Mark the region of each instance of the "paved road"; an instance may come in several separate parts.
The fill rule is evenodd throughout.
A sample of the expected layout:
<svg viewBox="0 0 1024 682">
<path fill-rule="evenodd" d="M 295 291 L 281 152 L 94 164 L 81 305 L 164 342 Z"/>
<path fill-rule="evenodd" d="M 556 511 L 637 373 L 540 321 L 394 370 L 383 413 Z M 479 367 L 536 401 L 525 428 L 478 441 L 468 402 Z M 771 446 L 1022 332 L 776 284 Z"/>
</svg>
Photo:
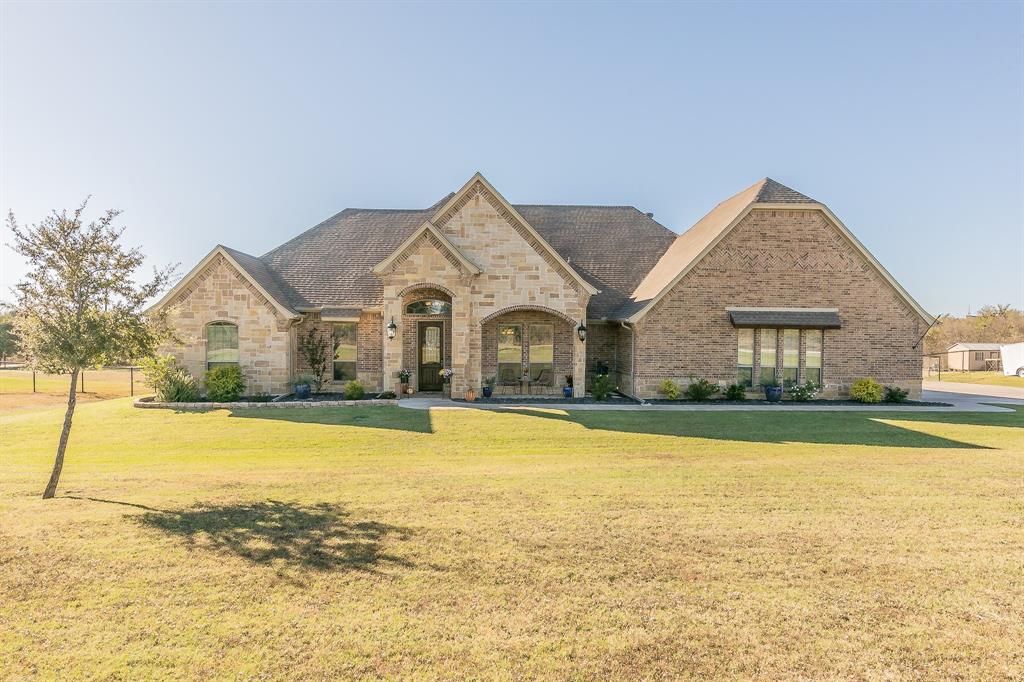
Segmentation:
<svg viewBox="0 0 1024 682">
<path fill-rule="evenodd" d="M 1002 398 L 1024 399 L 1024 388 L 1020 388 L 951 382 L 923 381 L 922 387 L 926 391 L 932 391 L 944 395 L 949 393 Z"/>
<path fill-rule="evenodd" d="M 652 405 L 641 406 L 633 403 L 621 405 L 599 404 L 569 404 L 553 403 L 548 405 L 538 402 L 521 404 L 501 403 L 472 403 L 458 402 L 437 398 L 412 398 L 400 400 L 397 405 L 411 409 L 425 409 L 438 408 L 500 410 L 537 409 L 580 410 L 657 411 L 722 411 L 726 410 L 749 411 L 855 411 L 882 412 L 1010 412 L 1008 408 L 998 407 L 988 403 L 1015 404 L 1024 405 L 1024 400 L 1019 399 L 933 391 L 925 390 L 922 397 L 924 401 L 950 403 L 948 407 L 931 406 L 851 405 L 837 405 L 787 402 L 771 405 L 762 403 L 726 406 L 710 404 Z"/>
</svg>

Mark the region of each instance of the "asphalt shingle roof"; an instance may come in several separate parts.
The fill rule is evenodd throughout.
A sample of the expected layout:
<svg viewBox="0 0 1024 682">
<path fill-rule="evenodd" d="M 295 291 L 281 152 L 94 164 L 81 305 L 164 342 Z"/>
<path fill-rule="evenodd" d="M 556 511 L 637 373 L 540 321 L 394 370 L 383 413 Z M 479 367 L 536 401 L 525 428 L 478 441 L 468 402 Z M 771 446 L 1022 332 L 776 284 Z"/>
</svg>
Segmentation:
<svg viewBox="0 0 1024 682">
<path fill-rule="evenodd" d="M 600 291 L 589 300 L 588 317 L 623 319 L 640 310 L 700 253 L 749 203 L 815 203 L 811 198 L 767 178 L 722 203 L 689 230 L 680 236 L 632 206 L 515 205 L 516 210 L 582 277 Z M 371 269 L 387 257 L 454 195 L 450 194 L 426 209 L 346 209 L 258 258 L 233 249 L 226 249 L 242 267 L 282 304 L 293 309 L 374 307 L 382 304 L 383 286 Z"/>
</svg>

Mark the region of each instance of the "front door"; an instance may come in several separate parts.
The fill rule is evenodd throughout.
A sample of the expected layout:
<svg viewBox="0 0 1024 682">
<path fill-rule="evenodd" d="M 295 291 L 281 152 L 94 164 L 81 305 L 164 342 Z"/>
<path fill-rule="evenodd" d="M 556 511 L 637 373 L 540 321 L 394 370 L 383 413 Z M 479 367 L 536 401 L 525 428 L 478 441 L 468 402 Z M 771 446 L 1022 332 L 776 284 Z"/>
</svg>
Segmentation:
<svg viewBox="0 0 1024 682">
<path fill-rule="evenodd" d="M 418 391 L 440 391 L 442 387 L 442 380 L 440 373 L 443 367 L 444 350 L 443 345 L 443 324 L 439 322 L 420 322 L 418 326 Z"/>
</svg>

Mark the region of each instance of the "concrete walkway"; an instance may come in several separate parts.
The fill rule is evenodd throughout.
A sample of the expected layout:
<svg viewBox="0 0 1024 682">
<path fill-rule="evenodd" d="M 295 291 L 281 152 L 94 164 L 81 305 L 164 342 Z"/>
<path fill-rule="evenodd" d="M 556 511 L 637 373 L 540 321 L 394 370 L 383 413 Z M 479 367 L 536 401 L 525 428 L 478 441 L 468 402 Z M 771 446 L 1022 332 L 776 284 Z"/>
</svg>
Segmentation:
<svg viewBox="0 0 1024 682">
<path fill-rule="evenodd" d="M 922 386 L 924 390 L 936 392 L 942 395 L 946 395 L 951 393 L 1000 398 L 1007 398 L 1024 400 L 1024 388 L 1020 388 L 951 382 L 923 381 Z"/>
<path fill-rule="evenodd" d="M 962 393 L 936 392 L 925 390 L 922 397 L 924 401 L 950 403 L 951 407 L 922 406 L 864 405 L 837 405 L 787 402 L 776 404 L 742 404 L 732 405 L 696 404 L 666 405 L 662 404 L 640 405 L 634 403 L 621 405 L 603 404 L 574 404 L 553 402 L 549 405 L 539 401 L 531 403 L 474 403 L 456 402 L 440 398 L 411 398 L 398 401 L 400 407 L 423 410 L 438 408 L 445 409 L 510 410 L 539 409 L 570 410 L 659 411 L 807 411 L 912 412 L 1012 412 L 1009 408 L 998 407 L 987 403 L 1016 404 L 1024 405 L 1024 399 L 1004 398 L 995 398 Z"/>
</svg>

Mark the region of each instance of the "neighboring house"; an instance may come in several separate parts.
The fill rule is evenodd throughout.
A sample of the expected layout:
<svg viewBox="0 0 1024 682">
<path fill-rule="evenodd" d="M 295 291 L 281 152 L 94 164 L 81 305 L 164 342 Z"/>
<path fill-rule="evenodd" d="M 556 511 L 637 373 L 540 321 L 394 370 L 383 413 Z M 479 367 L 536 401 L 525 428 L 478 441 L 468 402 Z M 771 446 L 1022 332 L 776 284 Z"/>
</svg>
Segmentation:
<svg viewBox="0 0 1024 682">
<path fill-rule="evenodd" d="M 459 190 L 425 210 L 347 209 L 258 258 L 218 245 L 156 305 L 172 307 L 185 343 L 172 350 L 197 377 L 215 363 L 238 362 L 253 392 L 286 392 L 293 374 L 306 370 L 296 339 L 311 329 L 335 349 L 332 388 L 355 377 L 372 390 L 395 389 L 400 368 L 410 369 L 417 390 L 439 390 L 438 369 L 452 367 L 454 395 L 494 376 L 511 391 L 558 392 L 570 376 L 579 395 L 597 371 L 608 371 L 624 393 L 651 398 L 664 378 L 684 383 L 697 376 L 725 384 L 740 380 L 755 389 L 764 379 L 823 382 L 829 394 L 843 393 L 855 379 L 867 376 L 920 393 L 923 337 L 933 320 L 824 205 L 767 178 L 724 201 L 681 236 L 631 206 L 511 205 L 478 173 Z"/>
<path fill-rule="evenodd" d="M 1000 369 L 998 362 L 1000 355 L 1000 343 L 981 343 L 959 342 L 952 345 L 944 351 L 944 363 L 947 369 L 953 371 L 979 371 Z"/>
</svg>

